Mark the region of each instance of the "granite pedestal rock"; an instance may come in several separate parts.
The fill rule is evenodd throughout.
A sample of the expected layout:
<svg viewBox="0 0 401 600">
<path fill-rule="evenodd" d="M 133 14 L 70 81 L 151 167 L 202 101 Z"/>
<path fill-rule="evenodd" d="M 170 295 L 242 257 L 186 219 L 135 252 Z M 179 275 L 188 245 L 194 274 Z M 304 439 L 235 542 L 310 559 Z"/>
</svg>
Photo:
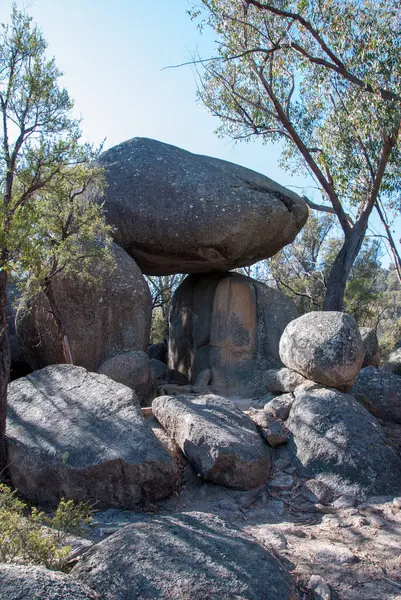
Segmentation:
<svg viewBox="0 0 401 600">
<path fill-rule="evenodd" d="M 267 369 L 282 366 L 279 355 L 279 340 L 290 320 L 297 318 L 298 313 L 294 303 L 278 290 L 272 289 L 254 279 L 235 273 L 214 273 L 209 275 L 192 275 L 186 278 L 173 295 L 170 315 L 169 356 L 169 378 L 171 382 L 183 384 L 194 384 L 200 373 L 206 369 L 211 369 L 211 385 L 215 393 L 228 396 L 235 395 L 246 397 L 264 394 L 263 376 Z"/>
</svg>

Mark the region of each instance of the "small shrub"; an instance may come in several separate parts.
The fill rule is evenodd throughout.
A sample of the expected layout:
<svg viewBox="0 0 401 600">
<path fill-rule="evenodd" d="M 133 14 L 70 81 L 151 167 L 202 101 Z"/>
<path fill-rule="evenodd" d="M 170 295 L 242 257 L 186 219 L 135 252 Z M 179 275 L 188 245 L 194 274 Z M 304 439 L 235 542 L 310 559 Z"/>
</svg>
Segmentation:
<svg viewBox="0 0 401 600">
<path fill-rule="evenodd" d="M 17 493 L 4 485 L 0 483 L 0 562 L 17 562 L 23 564 L 31 564 L 42 565 L 50 569 L 59 570 L 65 569 L 71 552 L 71 547 L 65 543 L 68 534 L 82 535 L 85 527 L 91 523 L 91 510 L 87 504 L 76 504 L 70 500 L 61 500 L 53 516 L 50 517 L 35 508 L 29 509 L 27 505 L 17 497 Z"/>
</svg>

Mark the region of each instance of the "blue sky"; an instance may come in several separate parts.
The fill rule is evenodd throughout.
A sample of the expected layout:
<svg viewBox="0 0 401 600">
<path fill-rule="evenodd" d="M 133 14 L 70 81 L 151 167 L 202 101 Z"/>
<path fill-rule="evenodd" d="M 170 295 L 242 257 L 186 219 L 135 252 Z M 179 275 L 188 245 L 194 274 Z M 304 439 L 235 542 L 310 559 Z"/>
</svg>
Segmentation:
<svg viewBox="0 0 401 600">
<path fill-rule="evenodd" d="M 218 139 L 214 132 L 219 123 L 196 100 L 196 84 L 191 68 L 163 69 L 189 60 L 197 49 L 203 57 L 213 54 L 214 38 L 212 32 L 201 36 L 186 13 L 190 3 L 186 0 L 153 0 L 149 3 L 141 0 L 26 0 L 17 3 L 37 20 L 49 45 L 49 53 L 55 56 L 57 64 L 64 73 L 63 82 L 75 102 L 75 114 L 83 118 L 82 127 L 85 138 L 97 143 L 105 139 L 105 149 L 135 136 L 149 137 L 173 144 L 196 153 L 211 155 L 243 165 L 265 174 L 284 185 L 308 186 L 309 182 L 300 177 L 292 178 L 278 166 L 279 148 L 257 142 L 233 144 L 229 139 Z M 10 0 L 0 0 L 0 22 L 8 21 L 11 5 Z M 319 201 L 319 192 L 305 187 L 304 192 L 312 199 Z M 372 226 L 378 226 L 375 219 Z"/>
</svg>

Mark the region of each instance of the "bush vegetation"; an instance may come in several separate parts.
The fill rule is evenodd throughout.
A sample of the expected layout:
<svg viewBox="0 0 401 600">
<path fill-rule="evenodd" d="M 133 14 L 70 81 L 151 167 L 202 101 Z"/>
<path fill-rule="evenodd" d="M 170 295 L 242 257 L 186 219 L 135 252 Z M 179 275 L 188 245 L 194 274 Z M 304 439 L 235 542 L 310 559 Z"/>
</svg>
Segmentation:
<svg viewBox="0 0 401 600">
<path fill-rule="evenodd" d="M 30 509 L 27 504 L 19 499 L 17 493 L 4 484 L 0 484 L 0 562 L 39 565 L 55 570 L 66 570 L 72 548 L 67 543 L 68 534 L 82 535 L 92 519 L 90 506 L 82 503 L 76 504 L 70 500 L 62 499 L 52 516 L 48 515 L 34 507 Z"/>
</svg>

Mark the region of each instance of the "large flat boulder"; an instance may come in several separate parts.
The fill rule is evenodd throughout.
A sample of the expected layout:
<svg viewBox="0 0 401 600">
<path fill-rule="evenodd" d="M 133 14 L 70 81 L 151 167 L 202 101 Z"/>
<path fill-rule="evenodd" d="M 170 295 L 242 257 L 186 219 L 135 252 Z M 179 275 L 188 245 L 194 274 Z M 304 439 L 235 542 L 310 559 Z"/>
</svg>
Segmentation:
<svg viewBox="0 0 401 600">
<path fill-rule="evenodd" d="M 269 453 L 253 423 L 248 417 L 235 407 L 231 400 L 210 394 L 211 395 L 187 397 L 183 395 L 175 396 L 161 396 L 155 399 L 152 404 L 153 414 L 170 436 L 180 448 L 197 473 L 205 480 L 231 488 L 248 490 L 267 482 L 271 467 Z"/>
<path fill-rule="evenodd" d="M 0 564 L 0 600 L 95 600 L 99 599 L 99 595 L 82 583 L 66 574 L 49 570 L 42 567 L 10 564 Z"/>
<path fill-rule="evenodd" d="M 87 277 L 83 279 L 62 274 L 55 276 L 52 282 L 54 296 L 68 335 L 74 363 L 93 372 L 106 360 L 120 353 L 135 350 L 146 351 L 149 343 L 151 316 L 151 298 L 148 286 L 140 270 L 133 259 L 118 246 L 113 245 L 110 252 L 115 266 L 110 272 L 110 265 L 97 264 L 93 269 L 93 278 Z M 27 300 L 17 313 L 17 330 L 23 345 L 26 356 L 33 369 L 39 369 L 52 364 L 64 363 L 61 341 L 47 300 L 42 292 L 40 295 Z"/>
<path fill-rule="evenodd" d="M 212 514 L 195 512 L 166 516 L 155 516 L 143 522 L 127 526 L 90 550 L 70 574 L 95 589 L 104 600 L 125 600 L 137 598 L 145 598 L 163 600 L 234 600 L 296 600 L 293 582 L 276 557 L 236 528 Z"/>
<path fill-rule="evenodd" d="M 196 155 L 179 148 L 147 138 L 133 138 L 106 151 L 100 158 L 108 184 L 103 199 L 108 223 L 114 227 L 114 238 L 136 261 L 145 274 L 162 275 L 173 273 L 202 273 L 218 270 L 227 270 L 254 263 L 275 254 L 284 246 L 292 242 L 307 220 L 308 211 L 305 203 L 299 196 L 265 176 L 235 164 L 205 156 Z"/>
<path fill-rule="evenodd" d="M 306 390 L 299 389 L 295 391 L 295 398 L 286 427 L 292 432 L 297 450 L 297 457 L 309 477 L 313 477 L 323 482 L 338 494 L 348 494 L 362 497 L 369 496 L 398 495 L 401 490 L 401 459 L 389 445 L 383 429 L 375 417 L 370 414 L 352 395 L 317 386 Z"/>
<path fill-rule="evenodd" d="M 401 423 L 401 376 L 386 372 L 380 369 L 370 366 L 361 370 L 355 383 L 351 391 L 352 394 L 358 394 L 366 397 L 373 408 L 376 417 L 385 421 L 392 421 L 396 423 Z"/>
<path fill-rule="evenodd" d="M 279 355 L 280 337 L 290 321 L 297 318 L 299 314 L 294 303 L 281 292 L 251 278 L 235 273 L 214 273 L 207 275 L 189 275 L 174 293 L 170 312 L 168 364 L 170 381 L 183 384 L 195 383 L 201 372 L 207 369 L 211 370 L 211 386 L 216 393 L 227 396 L 235 395 L 248 397 L 265 393 L 263 378 L 266 369 L 282 366 Z"/>
<path fill-rule="evenodd" d="M 42 503 L 55 504 L 63 497 L 77 501 L 86 501 L 99 507 L 117 507 L 132 508 L 147 500 L 155 500 L 165 497 L 173 490 L 177 477 L 176 462 L 163 448 L 145 422 L 134 391 L 102 375 L 91 373 L 82 368 L 69 365 L 54 365 L 14 381 L 9 387 L 9 398 L 7 436 L 9 472 L 13 485 L 28 499 Z"/>
<path fill-rule="evenodd" d="M 359 330 L 353 317 L 344 313 L 332 311 L 325 312 L 310 312 L 290 322 L 287 326 L 281 338 L 279 351 L 281 359 L 285 366 L 303 375 L 306 379 L 345 391 L 349 390 L 352 386 L 362 365 L 365 354 L 363 342 Z"/>
</svg>

